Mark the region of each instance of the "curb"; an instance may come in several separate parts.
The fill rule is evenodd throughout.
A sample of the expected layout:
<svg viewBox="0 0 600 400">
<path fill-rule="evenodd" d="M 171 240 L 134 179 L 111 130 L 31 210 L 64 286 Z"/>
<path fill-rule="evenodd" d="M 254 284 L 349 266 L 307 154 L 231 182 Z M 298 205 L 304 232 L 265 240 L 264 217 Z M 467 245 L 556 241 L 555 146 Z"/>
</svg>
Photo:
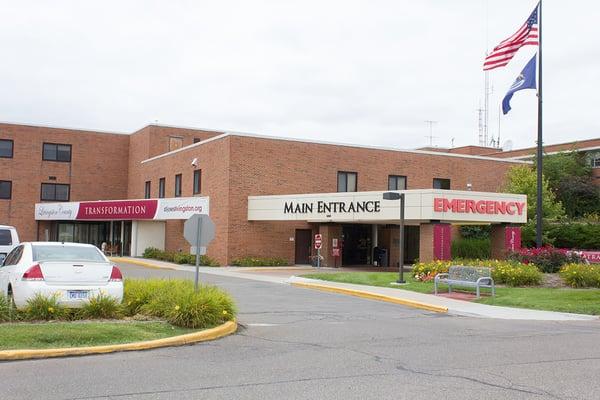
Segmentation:
<svg viewBox="0 0 600 400">
<path fill-rule="evenodd" d="M 359 290 L 340 288 L 317 284 L 296 282 L 292 282 L 291 285 L 294 286 L 307 288 L 336 293 L 345 294 L 353 296 L 392 303 L 439 313 L 447 313 L 449 308 L 411 300 L 403 299 Z"/>
<path fill-rule="evenodd" d="M 238 326 L 235 321 L 229 321 L 214 328 L 182 335 L 148 341 L 111 345 L 68 348 L 8 350 L 0 351 L 0 361 L 38 359 L 71 356 L 77 356 L 108 353 L 126 351 L 135 351 L 152 349 L 164 347 L 179 346 L 217 339 L 231 334 L 236 331 Z"/>
<path fill-rule="evenodd" d="M 131 264 L 133 264 L 145 267 L 155 269 L 161 269 L 178 270 L 174 267 L 165 265 L 164 266 L 148 262 L 135 259 L 126 258 L 118 257 L 108 257 L 110 261 L 117 262 L 121 262 Z"/>
</svg>

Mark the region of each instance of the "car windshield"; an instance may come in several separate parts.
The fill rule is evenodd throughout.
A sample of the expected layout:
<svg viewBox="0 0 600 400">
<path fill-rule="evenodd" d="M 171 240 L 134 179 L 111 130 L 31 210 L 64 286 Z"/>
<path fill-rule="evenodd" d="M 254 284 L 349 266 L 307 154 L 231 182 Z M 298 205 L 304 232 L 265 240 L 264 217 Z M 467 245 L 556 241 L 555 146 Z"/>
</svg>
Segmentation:
<svg viewBox="0 0 600 400">
<path fill-rule="evenodd" d="M 12 242 L 11 231 L 7 229 L 0 229 L 0 246 L 7 246 L 12 245 Z"/>
<path fill-rule="evenodd" d="M 88 247 L 68 245 L 32 245 L 33 255 L 33 261 L 79 261 L 102 262 L 106 261 L 98 249 L 94 247 Z"/>
</svg>

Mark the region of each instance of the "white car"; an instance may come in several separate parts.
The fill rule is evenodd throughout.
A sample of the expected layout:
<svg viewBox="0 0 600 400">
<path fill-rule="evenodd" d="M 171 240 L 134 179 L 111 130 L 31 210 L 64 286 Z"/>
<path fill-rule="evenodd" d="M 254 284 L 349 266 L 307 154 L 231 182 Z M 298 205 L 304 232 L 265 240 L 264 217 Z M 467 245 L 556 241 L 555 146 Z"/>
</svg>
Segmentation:
<svg viewBox="0 0 600 400">
<path fill-rule="evenodd" d="M 101 294 L 115 298 L 118 302 L 122 302 L 123 292 L 123 282 L 122 275 L 118 267 L 114 266 L 96 246 L 85 244 L 50 242 L 24 242 L 11 251 L 0 268 L 0 292 L 13 301 L 17 308 L 24 308 L 27 304 L 27 300 L 37 293 L 47 296 L 56 295 L 60 304 L 70 308 L 80 307 L 89 299 Z"/>
<path fill-rule="evenodd" d="M 0 266 L 4 259 L 12 249 L 16 247 L 19 243 L 19 239 L 16 228 L 12 226 L 0 225 Z"/>
</svg>

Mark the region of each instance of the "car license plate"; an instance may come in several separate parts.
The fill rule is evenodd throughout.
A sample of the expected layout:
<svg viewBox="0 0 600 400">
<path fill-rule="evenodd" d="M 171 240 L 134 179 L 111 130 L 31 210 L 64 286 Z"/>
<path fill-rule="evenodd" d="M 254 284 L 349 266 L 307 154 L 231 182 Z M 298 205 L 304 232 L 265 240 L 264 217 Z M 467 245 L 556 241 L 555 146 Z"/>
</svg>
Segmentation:
<svg viewBox="0 0 600 400">
<path fill-rule="evenodd" d="M 89 296 L 89 291 L 86 291 L 81 290 L 77 291 L 68 291 L 68 295 L 69 299 L 87 299 Z"/>
</svg>

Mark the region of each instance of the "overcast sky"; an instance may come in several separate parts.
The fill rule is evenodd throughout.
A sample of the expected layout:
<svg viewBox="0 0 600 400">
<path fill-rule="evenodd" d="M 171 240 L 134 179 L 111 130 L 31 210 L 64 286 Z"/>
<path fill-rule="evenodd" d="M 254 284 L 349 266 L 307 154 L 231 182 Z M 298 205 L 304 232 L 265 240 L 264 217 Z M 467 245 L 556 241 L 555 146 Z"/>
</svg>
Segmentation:
<svg viewBox="0 0 600 400">
<path fill-rule="evenodd" d="M 484 75 L 481 67 L 487 45 L 490 49 L 518 29 L 536 5 L 532 0 L 326 1 L 200 1 L 1 1 L 0 32 L 0 121 L 125 132 L 131 132 L 155 121 L 162 124 L 409 148 L 428 145 L 426 120 L 434 120 L 434 145 L 443 147 L 473 144 L 478 142 L 477 110 L 483 102 Z M 546 143 L 599 137 L 600 33 L 600 6 L 592 0 L 544 1 L 544 126 Z M 511 113 L 501 118 L 501 141 L 512 140 L 515 147 L 534 146 L 536 131 L 536 95 L 532 89 L 514 94 Z M 504 68 L 490 72 L 493 91 L 490 101 L 490 135 L 498 135 L 498 107 L 507 89 L 537 49 L 528 45 Z"/>
</svg>

